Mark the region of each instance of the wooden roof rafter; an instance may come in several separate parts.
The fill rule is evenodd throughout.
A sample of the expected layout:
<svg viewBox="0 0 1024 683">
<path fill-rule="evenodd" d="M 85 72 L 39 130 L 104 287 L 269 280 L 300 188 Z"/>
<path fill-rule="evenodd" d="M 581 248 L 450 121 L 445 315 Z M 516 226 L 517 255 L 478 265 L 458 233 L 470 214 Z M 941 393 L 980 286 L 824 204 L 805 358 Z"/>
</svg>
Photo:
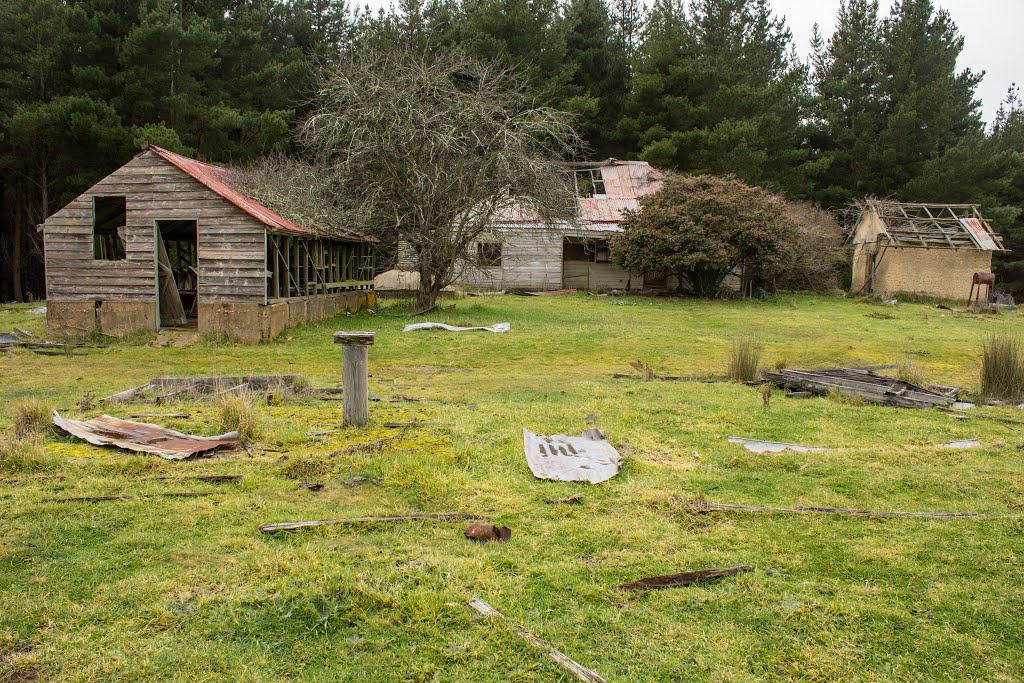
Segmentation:
<svg viewBox="0 0 1024 683">
<path fill-rule="evenodd" d="M 884 236 L 891 245 L 899 247 L 974 249 L 993 251 L 1003 250 L 1001 238 L 982 215 L 977 205 L 969 204 L 937 204 L 905 203 L 877 200 L 866 200 L 864 209 L 872 211 L 880 218 L 884 227 Z"/>
</svg>

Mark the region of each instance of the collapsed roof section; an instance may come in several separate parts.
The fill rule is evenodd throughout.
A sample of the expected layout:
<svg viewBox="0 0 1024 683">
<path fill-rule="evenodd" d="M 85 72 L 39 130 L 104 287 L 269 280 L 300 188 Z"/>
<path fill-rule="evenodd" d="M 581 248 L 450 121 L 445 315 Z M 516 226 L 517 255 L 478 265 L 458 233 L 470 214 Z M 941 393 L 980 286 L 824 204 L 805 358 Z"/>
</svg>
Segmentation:
<svg viewBox="0 0 1024 683">
<path fill-rule="evenodd" d="M 904 203 L 870 199 L 865 202 L 865 211 L 872 213 L 880 219 L 879 239 L 897 247 L 949 248 L 956 249 L 976 249 L 986 251 L 1004 251 L 1000 236 L 995 233 L 976 205 L 970 204 L 934 204 Z"/>
<path fill-rule="evenodd" d="M 301 226 L 283 217 L 276 212 L 237 189 L 233 183 L 231 170 L 196 160 L 150 144 L 147 149 L 187 174 L 205 186 L 267 226 L 272 232 L 314 237 L 340 238 L 353 241 L 376 242 L 374 238 L 366 237 L 350 231 L 336 228 L 331 231 L 316 230 Z"/>
</svg>

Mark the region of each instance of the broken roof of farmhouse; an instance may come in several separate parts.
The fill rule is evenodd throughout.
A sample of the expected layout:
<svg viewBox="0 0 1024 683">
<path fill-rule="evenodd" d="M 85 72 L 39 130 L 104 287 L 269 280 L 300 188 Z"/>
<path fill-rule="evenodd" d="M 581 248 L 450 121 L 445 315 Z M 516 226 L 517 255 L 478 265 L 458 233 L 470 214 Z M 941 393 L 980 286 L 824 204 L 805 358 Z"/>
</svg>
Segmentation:
<svg viewBox="0 0 1024 683">
<path fill-rule="evenodd" d="M 881 220 L 882 235 L 892 246 L 909 247 L 978 249 L 985 251 L 1003 251 L 1001 238 L 992 229 L 988 221 L 982 215 L 977 205 L 969 204 L 934 204 L 904 203 L 870 199 L 865 202 L 865 210 L 875 213 Z"/>
<path fill-rule="evenodd" d="M 173 165 L 262 223 L 275 232 L 294 234 L 310 237 L 332 237 L 348 239 L 356 241 L 377 241 L 372 238 L 362 236 L 350 231 L 334 228 L 330 234 L 301 226 L 285 218 L 235 187 L 233 183 L 231 170 L 196 160 L 150 144 L 146 148 Z"/>
</svg>

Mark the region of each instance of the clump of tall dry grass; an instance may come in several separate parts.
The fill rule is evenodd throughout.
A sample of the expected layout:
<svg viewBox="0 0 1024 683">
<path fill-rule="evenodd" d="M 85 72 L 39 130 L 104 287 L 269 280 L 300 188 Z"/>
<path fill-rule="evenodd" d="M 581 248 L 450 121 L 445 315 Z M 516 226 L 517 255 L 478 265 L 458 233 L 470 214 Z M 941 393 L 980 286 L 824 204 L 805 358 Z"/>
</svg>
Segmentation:
<svg viewBox="0 0 1024 683">
<path fill-rule="evenodd" d="M 51 423 L 50 408 L 42 402 L 36 399 L 29 399 L 16 404 L 13 409 L 14 415 L 13 437 L 20 440 L 42 433 L 48 429 Z"/>
<path fill-rule="evenodd" d="M 237 431 L 242 442 L 249 443 L 260 435 L 262 427 L 262 417 L 255 405 L 253 396 L 246 393 L 234 395 L 225 395 L 220 399 L 218 419 L 219 428 L 226 432 Z"/>
<path fill-rule="evenodd" d="M 728 379 L 739 382 L 749 382 L 757 379 L 761 354 L 761 347 L 750 338 L 738 338 L 733 340 L 729 356 Z"/>
<path fill-rule="evenodd" d="M 984 397 L 998 399 L 1015 401 L 1024 399 L 1024 344 L 1019 337 L 1004 334 L 990 336 L 983 342 L 981 370 L 981 393 Z"/>
</svg>

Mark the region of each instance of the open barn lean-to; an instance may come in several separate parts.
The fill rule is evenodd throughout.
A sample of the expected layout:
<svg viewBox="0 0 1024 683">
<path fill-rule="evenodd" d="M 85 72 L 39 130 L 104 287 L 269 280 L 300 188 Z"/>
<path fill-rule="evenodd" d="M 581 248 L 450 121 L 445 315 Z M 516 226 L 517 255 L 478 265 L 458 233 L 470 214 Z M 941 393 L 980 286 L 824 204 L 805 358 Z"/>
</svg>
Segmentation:
<svg viewBox="0 0 1024 683">
<path fill-rule="evenodd" d="M 1001 238 L 993 230 L 976 205 L 958 204 L 922 204 L 875 200 L 866 200 L 853 234 L 852 292 L 886 295 L 911 293 L 956 300 L 968 300 L 976 273 L 989 274 L 992 268 L 992 253 L 1003 250 Z"/>
<path fill-rule="evenodd" d="M 639 210 L 639 198 L 658 190 L 663 175 L 645 162 L 609 159 L 603 162 L 579 165 L 571 169 L 574 175 L 577 199 L 577 216 L 574 222 L 551 225 L 537 222 L 531 215 L 517 212 L 495 223 L 493 231 L 469 246 L 475 262 L 463 264 L 457 284 L 466 287 L 486 289 L 522 289 L 527 290 L 584 289 L 596 291 L 665 286 L 664 280 L 652 280 L 641 274 L 629 273 L 611 261 L 610 237 L 621 230 L 619 225 L 626 211 Z"/>
<path fill-rule="evenodd" d="M 373 239 L 335 229 L 327 231 L 298 226 L 233 187 L 231 171 L 147 144 L 143 151 L 49 218 L 43 223 L 49 332 L 58 336 L 84 335 L 96 329 L 109 336 L 168 327 L 197 327 L 200 332 L 222 333 L 249 342 L 272 339 L 288 326 L 360 309 L 373 301 Z"/>
</svg>

